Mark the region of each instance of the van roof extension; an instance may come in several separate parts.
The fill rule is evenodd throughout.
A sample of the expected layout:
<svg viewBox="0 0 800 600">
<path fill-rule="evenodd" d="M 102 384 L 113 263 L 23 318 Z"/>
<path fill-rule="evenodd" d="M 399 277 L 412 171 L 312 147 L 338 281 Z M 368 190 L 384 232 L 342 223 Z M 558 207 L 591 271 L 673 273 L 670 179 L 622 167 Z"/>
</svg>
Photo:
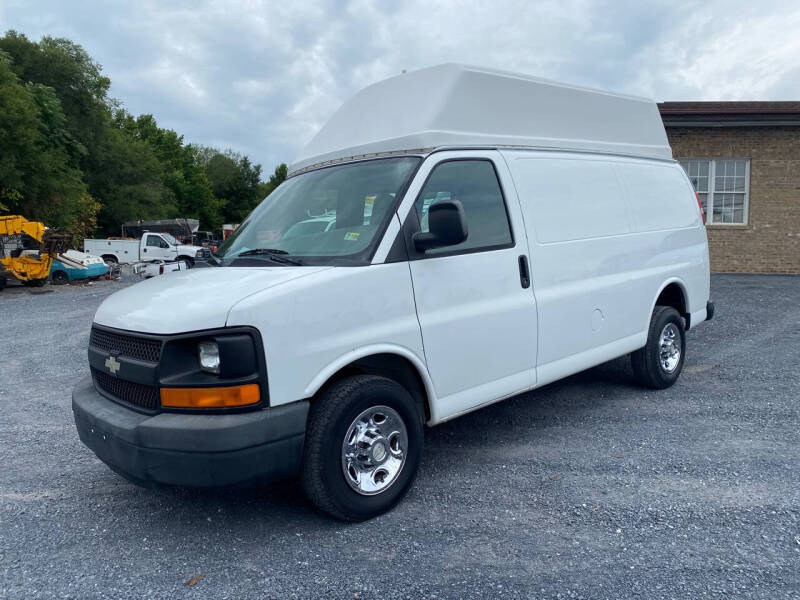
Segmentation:
<svg viewBox="0 0 800 600">
<path fill-rule="evenodd" d="M 672 155 L 657 105 L 651 100 L 558 83 L 524 75 L 456 64 L 443 64 L 394 77 L 366 87 L 344 103 L 303 150 L 290 169 L 290 174 L 316 167 L 358 158 L 401 152 L 428 152 L 439 147 L 522 147 L 601 152 L 671 160 Z"/>
</svg>

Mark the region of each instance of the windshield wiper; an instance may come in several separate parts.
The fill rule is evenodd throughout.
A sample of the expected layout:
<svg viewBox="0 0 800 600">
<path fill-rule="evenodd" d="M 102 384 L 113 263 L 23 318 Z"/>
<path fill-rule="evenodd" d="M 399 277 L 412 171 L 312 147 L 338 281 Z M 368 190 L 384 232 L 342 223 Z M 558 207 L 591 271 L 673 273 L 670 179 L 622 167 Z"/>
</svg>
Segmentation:
<svg viewBox="0 0 800 600">
<path fill-rule="evenodd" d="M 263 254 L 269 254 L 284 255 L 289 254 L 286 250 L 274 248 L 253 248 L 255 249 L 246 250 L 236 255 L 239 256 L 256 255 Z"/>
<path fill-rule="evenodd" d="M 265 256 L 272 261 L 280 263 L 302 266 L 302 262 L 296 259 L 290 258 L 286 255 L 290 254 L 286 250 L 271 248 L 255 248 L 240 253 L 231 258 L 247 256 L 256 256 L 258 255 Z"/>
</svg>

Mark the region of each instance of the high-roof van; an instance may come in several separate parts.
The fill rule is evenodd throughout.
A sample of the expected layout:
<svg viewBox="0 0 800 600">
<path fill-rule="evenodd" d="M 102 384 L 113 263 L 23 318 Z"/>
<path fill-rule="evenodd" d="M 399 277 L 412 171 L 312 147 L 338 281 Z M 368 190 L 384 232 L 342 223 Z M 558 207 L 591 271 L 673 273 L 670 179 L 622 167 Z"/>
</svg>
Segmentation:
<svg viewBox="0 0 800 600">
<path fill-rule="evenodd" d="M 211 265 L 139 283 L 111 295 L 99 306 L 91 329 L 88 354 L 91 373 L 73 391 L 74 416 L 81 440 L 113 469 L 136 483 L 199 486 L 231 485 L 299 475 L 308 496 L 319 508 L 340 519 L 364 520 L 393 507 L 411 487 L 422 456 L 425 428 L 630 353 L 635 379 L 652 388 L 667 388 L 679 378 L 686 354 L 685 332 L 711 318 L 707 233 L 693 187 L 672 155 L 656 105 L 651 101 L 472 67 L 444 65 L 402 75 L 367 87 L 345 103 L 301 153 L 287 180 L 259 205 L 221 247 Z"/>
</svg>

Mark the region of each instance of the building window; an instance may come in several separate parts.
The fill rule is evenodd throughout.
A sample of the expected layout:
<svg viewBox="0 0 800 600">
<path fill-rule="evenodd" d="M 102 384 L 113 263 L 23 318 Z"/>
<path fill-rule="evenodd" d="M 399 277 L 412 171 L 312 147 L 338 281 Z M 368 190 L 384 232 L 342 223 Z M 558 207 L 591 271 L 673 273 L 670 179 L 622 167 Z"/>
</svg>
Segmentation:
<svg viewBox="0 0 800 600">
<path fill-rule="evenodd" d="M 700 198 L 707 224 L 746 224 L 749 195 L 749 175 L 750 165 L 748 159 L 708 159 L 683 158 L 677 160 L 685 170 Z"/>
</svg>

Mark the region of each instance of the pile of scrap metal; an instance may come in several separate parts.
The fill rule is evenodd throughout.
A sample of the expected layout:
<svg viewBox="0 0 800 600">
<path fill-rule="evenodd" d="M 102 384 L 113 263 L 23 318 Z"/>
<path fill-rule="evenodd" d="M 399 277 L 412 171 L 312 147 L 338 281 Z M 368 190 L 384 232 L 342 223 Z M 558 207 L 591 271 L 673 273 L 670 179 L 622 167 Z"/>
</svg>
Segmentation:
<svg viewBox="0 0 800 600">
<path fill-rule="evenodd" d="M 105 263 L 108 269 L 106 279 L 111 280 L 117 280 L 121 279 L 122 271 L 121 266 L 117 263 Z"/>
<path fill-rule="evenodd" d="M 185 261 L 154 261 L 152 262 L 139 262 L 134 264 L 133 269 L 134 273 L 145 279 L 148 279 L 159 275 L 163 275 L 167 273 L 186 270 L 189 268 Z"/>
<path fill-rule="evenodd" d="M 61 253 L 53 260 L 50 274 L 51 284 L 62 284 L 78 280 L 96 280 L 109 274 L 109 268 L 102 258 L 86 253 L 71 249 Z"/>
<path fill-rule="evenodd" d="M 66 232 L 45 227 L 42 223 L 30 221 L 19 215 L 0 216 L 0 291 L 4 288 L 9 277 L 16 279 L 25 285 L 34 286 L 44 285 L 48 280 L 53 260 L 70 245 L 72 235 Z"/>
</svg>

